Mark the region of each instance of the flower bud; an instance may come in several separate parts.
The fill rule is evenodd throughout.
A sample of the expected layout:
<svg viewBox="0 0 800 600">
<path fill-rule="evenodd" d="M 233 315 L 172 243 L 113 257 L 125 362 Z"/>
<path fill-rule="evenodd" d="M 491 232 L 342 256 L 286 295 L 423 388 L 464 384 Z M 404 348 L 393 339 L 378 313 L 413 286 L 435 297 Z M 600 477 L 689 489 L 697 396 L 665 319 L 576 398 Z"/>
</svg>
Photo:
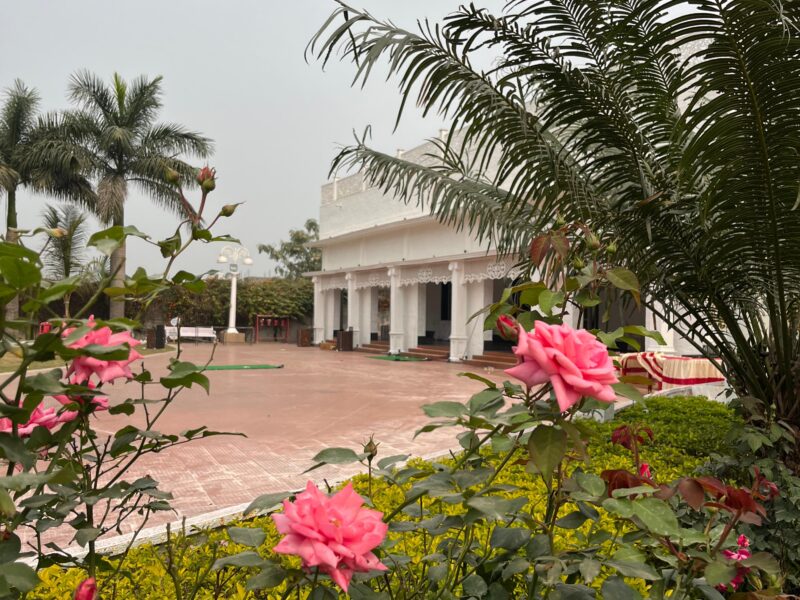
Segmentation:
<svg viewBox="0 0 800 600">
<path fill-rule="evenodd" d="M 555 223 L 556 227 L 560 228 L 566 225 L 566 221 L 563 216 L 559 214 L 556 218 Z"/>
<path fill-rule="evenodd" d="M 48 230 L 49 235 L 54 238 L 61 238 L 67 235 L 68 232 L 62 227 L 57 227 Z"/>
<path fill-rule="evenodd" d="M 572 266 L 577 270 L 582 270 L 586 266 L 584 261 L 581 258 L 577 257 L 579 258 L 575 258 L 572 262 Z"/>
<path fill-rule="evenodd" d="M 97 588 L 95 578 L 89 578 L 81 582 L 74 592 L 73 600 L 97 600 Z"/>
<path fill-rule="evenodd" d="M 639 475 L 644 478 L 651 479 L 652 477 L 650 466 L 648 463 L 642 463 L 639 467 Z"/>
<path fill-rule="evenodd" d="M 175 170 L 171 168 L 166 168 L 164 177 L 166 182 L 177 186 L 180 182 L 180 174 Z"/>
<path fill-rule="evenodd" d="M 519 323 L 510 315 L 504 314 L 497 318 L 496 327 L 500 335 L 504 340 L 511 341 L 515 341 L 518 339 L 519 331 Z"/>
<path fill-rule="evenodd" d="M 214 190 L 216 186 L 215 180 L 216 176 L 216 170 L 205 165 L 199 172 L 197 176 L 197 181 L 201 188 L 205 192 L 210 192 Z"/>
<path fill-rule="evenodd" d="M 225 204 L 220 211 L 220 215 L 223 217 L 229 217 L 233 215 L 238 205 L 236 204 Z"/>
<path fill-rule="evenodd" d="M 592 233 L 588 233 L 586 238 L 586 242 L 589 249 L 593 251 L 599 250 L 601 246 L 600 240 Z"/>
<path fill-rule="evenodd" d="M 617 247 L 616 243 L 612 242 L 607 245 L 606 250 L 607 254 L 610 255 L 614 255 L 617 251 Z"/>
<path fill-rule="evenodd" d="M 363 448 L 363 452 L 367 455 L 367 460 L 370 462 L 377 456 L 378 452 L 378 446 L 379 444 L 375 442 L 373 436 L 371 435 L 368 441 L 364 444 Z"/>
</svg>

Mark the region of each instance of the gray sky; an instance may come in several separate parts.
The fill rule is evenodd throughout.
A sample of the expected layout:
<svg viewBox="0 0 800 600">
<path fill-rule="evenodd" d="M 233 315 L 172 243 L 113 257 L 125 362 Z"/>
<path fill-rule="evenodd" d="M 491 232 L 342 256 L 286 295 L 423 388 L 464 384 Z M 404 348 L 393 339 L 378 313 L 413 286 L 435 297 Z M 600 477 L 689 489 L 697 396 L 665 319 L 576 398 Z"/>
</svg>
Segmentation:
<svg viewBox="0 0 800 600">
<path fill-rule="evenodd" d="M 338 144 L 351 142 L 352 131 L 373 125 L 373 146 L 386 151 L 413 147 L 436 132 L 441 123 L 408 110 L 398 132 L 392 132 L 399 96 L 395 83 L 383 83 L 382 77 L 374 77 L 364 90 L 350 88 L 353 65 L 333 62 L 325 73 L 318 63 L 305 64 L 303 54 L 306 44 L 335 6 L 330 0 L 228 0 L 220 3 L 207 0 L 144 0 L 121 2 L 102 0 L 74 0 L 69 2 L 1 0 L 6 26 L 0 40 L 0 87 L 5 88 L 17 77 L 40 90 L 45 111 L 68 107 L 66 88 L 69 74 L 85 68 L 108 80 L 115 70 L 128 79 L 141 74 L 164 76 L 164 121 L 175 121 L 213 138 L 217 150 L 209 163 L 218 169 L 218 187 L 211 197 L 213 209 L 231 202 L 247 202 L 217 233 L 228 233 L 240 238 L 256 260 L 249 273 L 258 276 L 269 273 L 272 263 L 263 255 L 256 255 L 256 244 L 277 242 L 310 217 L 318 218 L 319 192 Z M 410 29 L 420 17 L 439 19 L 464 0 L 351 0 L 351 4 Z M 126 208 L 127 221 L 160 240 L 175 231 L 175 218 L 132 189 Z M 138 240 L 129 245 L 129 272 L 140 265 L 153 272 L 163 263 L 159 253 Z M 219 247 L 196 245 L 180 266 L 199 273 L 214 267 Z M 25 195 L 20 203 L 20 228 L 36 227 L 47 197 Z M 500 7 L 502 0 L 485 0 L 482 5 Z"/>
</svg>

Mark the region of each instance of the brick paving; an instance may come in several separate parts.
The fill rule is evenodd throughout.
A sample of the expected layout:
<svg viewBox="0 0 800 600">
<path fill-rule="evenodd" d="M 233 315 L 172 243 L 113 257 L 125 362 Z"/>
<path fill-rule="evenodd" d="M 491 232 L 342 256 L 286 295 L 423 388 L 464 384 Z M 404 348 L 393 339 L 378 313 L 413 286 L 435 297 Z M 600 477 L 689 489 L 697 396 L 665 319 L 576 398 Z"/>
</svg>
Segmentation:
<svg viewBox="0 0 800 600">
<path fill-rule="evenodd" d="M 184 391 L 162 417 L 156 428 L 165 433 L 176 433 L 203 425 L 218 431 L 243 432 L 247 437 L 211 437 L 142 458 L 126 478 L 130 480 L 148 474 L 160 482 L 160 488 L 173 492 L 175 512 L 152 516 L 147 526 L 197 516 L 249 502 L 260 494 L 301 488 L 309 478 L 336 480 L 363 470 L 363 466 L 325 467 L 304 475 L 315 453 L 326 447 L 343 446 L 355 449 L 373 433 L 382 457 L 397 454 L 429 455 L 455 446 L 454 430 L 441 430 L 412 439 L 415 431 L 428 421 L 419 406 L 438 400 L 463 401 L 482 387 L 480 383 L 458 376 L 465 366 L 442 362 L 391 362 L 372 359 L 361 353 L 341 353 L 274 343 L 217 346 L 213 364 L 283 364 L 285 368 L 272 370 L 208 371 L 212 392 L 208 395 L 199 387 Z M 99 432 L 112 433 L 127 423 L 142 424 L 138 416 L 110 415 L 101 413 L 96 425 Z M 212 352 L 210 344 L 185 345 L 183 359 L 204 363 Z M 145 357 L 145 363 L 155 376 L 165 373 L 171 353 Z M 107 386 L 112 403 L 119 402 L 138 391 L 133 384 Z M 135 516 L 124 524 L 122 534 L 135 529 L 140 523 Z M 63 530 L 52 538 L 62 545 L 70 542 Z"/>
</svg>

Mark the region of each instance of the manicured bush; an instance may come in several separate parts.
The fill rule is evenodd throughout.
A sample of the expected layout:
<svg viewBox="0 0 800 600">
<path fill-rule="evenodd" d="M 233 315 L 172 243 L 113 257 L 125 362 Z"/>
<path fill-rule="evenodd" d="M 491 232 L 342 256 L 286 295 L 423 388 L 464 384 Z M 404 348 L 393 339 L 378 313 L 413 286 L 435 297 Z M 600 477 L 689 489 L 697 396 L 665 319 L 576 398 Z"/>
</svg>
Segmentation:
<svg viewBox="0 0 800 600">
<path fill-rule="evenodd" d="M 226 529 L 222 528 L 190 536 L 174 535 L 170 544 L 158 546 L 146 544 L 131 550 L 122 573 L 112 583 L 108 573 L 101 573 L 99 579 L 104 584 L 103 598 L 177 599 L 176 586 L 180 588 L 182 599 L 228 598 L 233 599 L 281 598 L 281 587 L 265 592 L 249 592 L 245 586 L 256 571 L 245 569 L 211 570 L 216 561 L 249 549 L 232 541 Z M 692 472 L 704 463 L 707 457 L 700 454 L 703 448 L 718 449 L 724 446 L 728 429 L 736 420 L 730 408 L 698 397 L 650 400 L 646 409 L 637 408 L 624 411 L 611 423 L 584 422 L 590 436 L 589 451 L 591 459 L 586 471 L 597 474 L 607 469 L 628 468 L 631 460 L 629 451 L 609 441 L 611 429 L 619 424 L 644 421 L 654 429 L 655 441 L 642 447 L 642 459 L 648 462 L 660 481 L 669 481 Z M 432 552 L 438 539 L 419 531 L 403 531 L 403 525 L 395 525 L 386 545 L 390 557 L 393 547 L 412 558 L 408 565 L 392 564 L 391 558 L 385 559 L 392 569 L 409 569 L 409 578 L 425 576 L 431 565 L 421 559 Z M 534 516 L 543 509 L 545 490 L 540 480 L 527 473 L 522 463 L 501 471 L 496 481 L 497 486 L 512 485 L 520 488 L 512 494 L 527 496 Z M 50 567 L 40 572 L 43 582 L 29 597 L 36 600 L 66 598 L 85 574 L 77 569 L 64 571 L 58 567 Z M 400 504 L 404 493 L 400 487 L 388 485 L 379 478 L 372 480 L 372 498 L 376 508 L 385 512 Z M 271 550 L 280 538 L 269 517 L 258 517 L 236 525 L 264 530 L 265 538 L 256 551 L 263 557 L 275 557 Z M 557 543 L 569 547 L 584 543 L 590 533 L 588 525 L 569 530 L 561 530 Z M 367 475 L 359 475 L 352 480 L 358 492 L 367 497 L 369 483 Z M 493 525 L 481 524 L 476 527 L 475 540 L 485 541 L 492 534 Z M 408 467 L 430 472 L 437 469 L 437 463 L 411 460 Z M 299 563 L 295 558 L 279 557 L 286 568 L 298 568 Z M 412 519 L 415 513 L 413 505 L 399 520 Z"/>
</svg>

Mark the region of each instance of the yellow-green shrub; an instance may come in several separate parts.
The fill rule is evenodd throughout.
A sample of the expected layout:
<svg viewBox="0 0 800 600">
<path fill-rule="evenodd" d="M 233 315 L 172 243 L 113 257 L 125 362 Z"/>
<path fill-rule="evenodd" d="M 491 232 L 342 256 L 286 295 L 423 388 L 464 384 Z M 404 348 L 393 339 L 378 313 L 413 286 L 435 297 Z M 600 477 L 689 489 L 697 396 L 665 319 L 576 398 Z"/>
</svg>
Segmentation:
<svg viewBox="0 0 800 600">
<path fill-rule="evenodd" d="M 642 459 L 648 462 L 658 481 L 671 481 L 694 471 L 706 458 L 703 452 L 721 451 L 728 430 L 736 418 L 728 407 L 699 398 L 670 398 L 649 401 L 647 411 L 637 408 L 621 413 L 613 423 L 586 423 L 592 434 L 589 446 L 590 462 L 583 469 L 596 475 L 607 469 L 631 468 L 631 458 L 628 451 L 610 442 L 610 431 L 621 422 L 645 422 L 654 430 L 655 442 L 642 448 Z M 189 537 L 177 535 L 169 546 L 176 557 L 173 578 L 166 567 L 168 553 L 165 545 L 157 546 L 145 544 L 131 550 L 118 577 L 112 581 L 102 572 L 99 577 L 103 599 L 171 600 L 176 598 L 174 580 L 181 586 L 184 599 L 196 583 L 196 578 L 218 558 L 235 554 L 246 549 L 231 542 L 224 527 Z M 199 585 L 198 600 L 217 598 L 234 599 L 280 598 L 281 588 L 257 594 L 245 589 L 246 580 L 256 572 L 251 569 L 228 569 L 218 576 L 213 570 Z M 85 574 L 82 570 L 51 567 L 39 572 L 43 582 L 28 597 L 34 600 L 67 599 Z M 543 509 L 544 484 L 525 471 L 524 465 L 511 464 L 496 479 L 496 484 L 516 486 L 519 490 L 513 494 L 527 496 L 535 512 Z M 421 568 L 421 559 L 437 541 L 417 531 L 389 534 L 400 546 L 400 550 L 409 555 L 415 568 Z M 404 490 L 377 479 L 372 482 L 372 499 L 376 508 L 386 513 L 403 501 Z M 263 557 L 275 557 L 271 550 L 280 537 L 269 517 L 257 517 L 239 525 L 263 528 L 267 535 L 264 543 L 258 550 Z M 587 526 L 574 530 L 561 530 L 556 542 L 562 549 L 577 546 L 584 542 Z M 352 479 L 357 492 L 367 496 L 368 477 L 360 474 Z M 484 540 L 491 534 L 492 525 L 478 525 L 476 539 Z M 440 503 L 434 510 L 458 512 L 461 508 Z M 298 567 L 296 559 L 282 556 L 278 559 L 287 566 Z M 431 469 L 431 464 L 418 460 L 411 463 L 420 468 Z"/>
</svg>

